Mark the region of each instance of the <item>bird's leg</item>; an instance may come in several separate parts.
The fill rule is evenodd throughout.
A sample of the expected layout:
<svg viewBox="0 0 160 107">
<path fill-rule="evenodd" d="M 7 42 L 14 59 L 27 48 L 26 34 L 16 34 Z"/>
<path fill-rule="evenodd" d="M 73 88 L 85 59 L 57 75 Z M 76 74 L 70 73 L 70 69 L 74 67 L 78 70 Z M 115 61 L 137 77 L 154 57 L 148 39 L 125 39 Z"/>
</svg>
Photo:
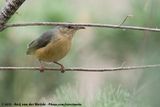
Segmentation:
<svg viewBox="0 0 160 107">
<path fill-rule="evenodd" d="M 63 65 L 55 61 L 52 62 L 54 63 L 61 66 L 61 73 L 64 73 L 65 71 L 65 69 Z"/>
<path fill-rule="evenodd" d="M 40 70 L 39 68 L 40 72 L 44 72 L 45 67 L 44 66 L 41 61 L 42 60 L 39 60 L 40 64 Z"/>
</svg>

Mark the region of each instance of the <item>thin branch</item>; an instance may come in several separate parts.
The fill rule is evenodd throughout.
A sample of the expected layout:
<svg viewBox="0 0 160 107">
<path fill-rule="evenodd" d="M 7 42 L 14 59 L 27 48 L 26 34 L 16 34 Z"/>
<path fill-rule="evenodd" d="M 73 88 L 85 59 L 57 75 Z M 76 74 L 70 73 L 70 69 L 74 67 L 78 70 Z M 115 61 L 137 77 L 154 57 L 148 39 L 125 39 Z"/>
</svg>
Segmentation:
<svg viewBox="0 0 160 107">
<path fill-rule="evenodd" d="M 11 17 L 16 11 L 23 3 L 25 0 L 7 0 L 5 5 L 0 11 L 0 31 L 3 30 L 4 27 L 3 26 Z"/>
<path fill-rule="evenodd" d="M 138 66 L 124 67 L 109 68 L 66 68 L 65 71 L 76 71 L 91 72 L 102 72 L 117 71 L 124 71 L 131 70 L 142 69 L 155 68 L 159 68 L 160 66 L 160 64 L 156 64 L 158 65 L 150 65 Z M 6 70 L 10 71 L 11 70 L 17 70 L 26 71 L 24 70 L 33 71 L 39 71 L 40 69 L 40 67 L 0 67 L 0 70 L 4 71 Z M 56 71 L 60 71 L 61 69 L 49 67 L 47 67 L 43 70 Z"/>
<path fill-rule="evenodd" d="M 29 22 L 31 23 L 27 23 L 11 24 L 7 24 L 3 26 L 3 30 L 4 29 L 11 27 L 15 27 L 30 26 L 78 26 L 93 27 L 97 27 L 108 28 L 121 29 L 125 29 L 123 30 L 127 29 L 134 30 L 149 31 L 156 32 L 160 32 L 160 29 L 156 28 L 141 27 L 137 26 L 123 26 L 119 25 L 107 24 L 102 24 L 86 23 L 75 23 L 59 22 Z"/>
</svg>

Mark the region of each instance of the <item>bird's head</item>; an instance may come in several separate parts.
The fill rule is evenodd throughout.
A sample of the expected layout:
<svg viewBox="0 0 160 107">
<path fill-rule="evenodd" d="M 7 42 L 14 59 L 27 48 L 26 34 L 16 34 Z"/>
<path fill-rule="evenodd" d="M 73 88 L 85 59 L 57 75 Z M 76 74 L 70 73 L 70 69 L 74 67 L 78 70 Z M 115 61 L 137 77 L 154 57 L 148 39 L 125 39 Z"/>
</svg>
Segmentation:
<svg viewBox="0 0 160 107">
<path fill-rule="evenodd" d="M 73 35 L 76 31 L 81 29 L 85 29 L 85 27 L 81 26 L 58 26 L 58 29 L 61 33 L 66 34 Z"/>
</svg>

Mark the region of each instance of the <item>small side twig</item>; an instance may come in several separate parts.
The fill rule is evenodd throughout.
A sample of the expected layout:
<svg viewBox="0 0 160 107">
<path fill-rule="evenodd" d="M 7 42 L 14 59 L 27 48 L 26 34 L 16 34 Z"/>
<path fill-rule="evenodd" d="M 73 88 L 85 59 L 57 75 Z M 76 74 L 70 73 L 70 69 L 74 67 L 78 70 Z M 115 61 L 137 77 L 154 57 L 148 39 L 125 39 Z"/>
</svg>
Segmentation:
<svg viewBox="0 0 160 107">
<path fill-rule="evenodd" d="M 145 31 L 160 32 L 160 29 L 156 28 L 141 27 L 137 26 L 122 26 L 110 24 L 102 24 L 86 23 L 75 23 L 59 22 L 32 22 L 28 23 L 23 23 L 11 24 L 7 24 L 3 26 L 3 30 L 4 29 L 11 27 L 17 27 L 32 26 L 79 26 L 92 27 L 96 27 L 107 28 L 122 29 L 138 30 Z"/>
<path fill-rule="evenodd" d="M 124 67 L 107 68 L 66 68 L 65 71 L 76 71 L 91 72 L 107 72 L 111 71 L 109 72 L 114 71 L 124 71 L 131 70 L 142 69 L 155 68 L 159 68 L 160 66 L 160 64 L 156 64 L 158 65 L 150 65 L 138 66 Z M 19 70 L 24 71 L 28 70 L 26 71 L 39 71 L 40 69 L 40 67 L 0 67 L 0 71 L 6 71 L 4 70 L 10 71 L 14 71 Z M 51 67 L 47 67 L 43 70 L 56 71 L 60 71 L 61 69 Z"/>
<path fill-rule="evenodd" d="M 129 17 L 133 17 L 133 15 L 127 15 L 123 21 L 119 24 L 119 26 L 123 25 L 125 22 Z"/>
</svg>

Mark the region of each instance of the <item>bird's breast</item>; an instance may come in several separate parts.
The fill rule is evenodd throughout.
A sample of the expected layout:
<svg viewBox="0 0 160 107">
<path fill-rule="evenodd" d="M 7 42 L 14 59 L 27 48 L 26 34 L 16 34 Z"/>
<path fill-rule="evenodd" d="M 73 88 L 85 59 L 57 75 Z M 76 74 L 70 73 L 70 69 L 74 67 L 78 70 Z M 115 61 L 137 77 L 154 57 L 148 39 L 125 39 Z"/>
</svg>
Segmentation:
<svg viewBox="0 0 160 107">
<path fill-rule="evenodd" d="M 70 49 L 71 45 L 71 39 L 69 39 L 66 37 L 61 37 L 56 40 L 52 42 L 52 41 L 46 46 L 37 50 L 35 53 L 35 56 L 40 60 L 49 62 L 56 61 L 57 61 L 61 59 L 67 54 Z"/>
</svg>

